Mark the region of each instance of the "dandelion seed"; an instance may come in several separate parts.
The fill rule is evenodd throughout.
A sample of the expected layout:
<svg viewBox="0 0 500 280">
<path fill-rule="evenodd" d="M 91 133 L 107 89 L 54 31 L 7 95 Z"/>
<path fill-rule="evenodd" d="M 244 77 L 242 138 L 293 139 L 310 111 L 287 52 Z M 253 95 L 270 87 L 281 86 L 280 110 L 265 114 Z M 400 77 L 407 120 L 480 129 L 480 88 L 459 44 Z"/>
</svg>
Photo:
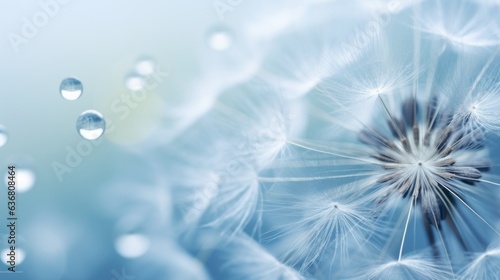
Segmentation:
<svg viewBox="0 0 500 280">
<path fill-rule="evenodd" d="M 273 202 L 278 209 L 285 207 L 287 214 L 297 218 L 274 229 L 267 234 L 270 240 L 279 239 L 283 240 L 283 245 L 286 249 L 282 257 L 289 266 L 300 267 L 300 271 L 304 271 L 317 262 L 329 247 L 333 252 L 330 261 L 343 263 L 350 261 L 349 254 L 351 247 L 359 249 L 366 247 L 366 238 L 376 229 L 375 221 L 371 219 L 371 212 L 368 205 L 367 197 L 363 197 L 363 191 L 351 183 L 318 193 L 308 194 L 303 192 L 293 191 L 274 193 Z M 284 213 L 278 211 L 275 218 L 281 220 Z M 285 236 L 293 234 L 293 241 Z M 288 188 L 294 188 L 290 184 Z"/>
<path fill-rule="evenodd" d="M 355 275 L 350 275 L 349 279 L 417 279 L 452 279 L 453 277 L 450 271 L 443 269 L 443 264 L 437 262 L 424 253 L 416 254 L 398 260 L 390 259 L 370 265 L 357 271 L 351 271 Z"/>
<path fill-rule="evenodd" d="M 500 27 L 494 19 L 496 18 L 494 11 L 489 11 L 484 9 L 480 6 L 469 1 L 459 0 L 461 1 L 443 1 L 436 1 L 428 2 L 425 9 L 428 13 L 422 15 L 421 21 L 422 31 L 439 37 L 443 39 L 453 48 L 458 51 L 462 51 L 471 50 L 475 48 L 483 48 L 497 46 L 500 42 L 498 35 L 500 31 Z"/>
<path fill-rule="evenodd" d="M 262 199 L 259 178 L 259 172 L 286 150 L 288 132 L 287 119 L 280 101 L 281 97 L 275 93 L 263 88 L 252 88 L 252 92 L 244 91 L 239 92 L 235 91 L 221 97 L 205 120 L 199 122 L 181 138 L 172 145 L 172 154 L 182 162 L 184 167 L 178 172 L 191 179 L 184 179 L 174 183 L 184 222 L 188 229 L 196 230 L 198 226 L 218 228 L 221 232 L 230 236 L 244 229 L 254 216 L 258 221 L 260 213 L 256 213 Z M 220 135 L 227 136 L 220 139 Z"/>
<path fill-rule="evenodd" d="M 469 264 L 461 271 L 460 275 L 460 279 L 476 280 L 483 279 L 496 279 L 500 278 L 500 247 L 496 244 L 491 246 L 485 251 L 481 253 L 477 253 Z"/>
<path fill-rule="evenodd" d="M 406 1 L 393 10 L 389 4 L 400 2 L 380 0 L 372 3 L 356 1 L 365 11 L 389 12 L 392 20 L 380 25 L 372 37 L 354 33 L 355 38 L 368 39 L 351 49 L 315 43 L 278 49 L 281 53 L 259 54 L 250 71 L 234 71 L 237 75 L 223 81 L 208 77 L 198 88 L 208 94 L 210 103 L 203 104 L 195 124 L 169 146 L 166 155 L 182 179 L 172 179 L 177 206 L 194 217 L 188 225 L 192 237 L 205 230 L 213 232 L 217 243 L 199 251 L 210 258 L 207 265 L 216 278 L 273 279 L 303 279 L 311 274 L 320 279 L 438 279 L 496 277 L 498 246 L 487 246 L 500 237 L 497 223 L 500 212 L 495 205 L 500 184 L 496 173 L 496 146 L 490 137 L 500 135 L 498 64 L 498 21 L 492 15 L 496 9 L 479 6 L 476 1 Z M 284 31 L 290 31 L 283 23 L 290 23 L 314 6 L 321 7 L 322 3 L 314 1 L 298 8 L 279 12 L 286 21 L 266 23 L 243 27 L 243 32 L 261 43 Z M 288 115 L 290 100 L 300 100 L 309 116 L 300 119 L 306 126 L 302 133 L 292 134 L 294 126 Z M 242 44 L 235 44 L 226 56 L 234 64 L 232 57 Z M 263 79 L 279 88 L 257 87 Z M 189 238 L 200 248 L 206 239 Z M 462 269 L 466 257 L 477 251 L 467 266 Z M 343 50 L 338 56 L 329 52 Z M 281 46 L 291 45 L 284 39 Z"/>
<path fill-rule="evenodd" d="M 492 85 L 490 86 L 486 86 L 476 93 L 467 96 L 463 107 L 459 113 L 458 116 L 469 131 L 477 129 L 485 129 L 494 132 L 500 131 L 500 114 L 498 110 L 500 107 L 500 85 Z"/>
<path fill-rule="evenodd" d="M 314 103 L 321 110 L 313 110 L 316 117 L 335 128 L 321 126 L 316 140 L 288 139 L 288 144 L 300 159 L 296 166 L 284 163 L 284 172 L 266 181 L 278 184 L 294 182 L 308 188 L 318 184 L 334 189 L 348 182 L 352 191 L 359 194 L 350 204 L 371 208 L 372 212 L 360 211 L 370 218 L 355 216 L 358 223 L 344 224 L 362 233 L 371 230 L 370 234 L 361 235 L 349 240 L 381 245 L 380 257 L 395 256 L 395 261 L 386 263 L 382 271 L 373 271 L 373 277 L 397 276 L 405 278 L 425 276 L 424 271 L 418 271 L 412 264 L 433 266 L 438 263 L 451 274 L 464 252 L 472 252 L 487 245 L 492 236 L 500 236 L 500 232 L 493 226 L 499 211 L 488 211 L 494 203 L 495 192 L 493 188 L 500 185 L 489 173 L 492 165 L 489 154 L 491 147 L 487 140 L 490 132 L 496 130 L 498 120 L 493 109 L 498 91 L 498 68 L 491 66 L 497 61 L 495 57 L 480 61 L 483 66 L 478 69 L 472 67 L 466 71 L 455 69 L 448 75 L 438 72 L 450 65 L 459 65 L 460 57 L 448 57 L 446 50 L 429 50 L 418 42 L 413 42 L 415 56 L 408 62 L 408 55 L 392 50 L 389 39 L 381 36 L 370 52 L 362 56 L 341 75 L 329 77 L 320 86 L 322 97 L 332 109 L 327 116 L 328 105 Z M 310 246 L 293 245 L 287 256 L 293 266 L 306 269 L 319 260 L 328 248 L 338 246 L 341 260 L 347 260 L 346 244 L 325 241 L 334 237 L 342 227 L 334 222 L 338 217 L 336 210 L 328 212 L 323 199 L 314 198 L 315 209 L 306 203 L 296 206 L 302 210 L 307 210 L 308 215 L 295 217 L 295 224 L 285 229 L 294 233 L 296 241 Z M 424 259 L 412 259 L 409 254 L 428 248 L 433 255 Z M 432 53 L 436 58 L 423 65 L 418 56 L 424 52 Z M 449 87 L 463 76 L 462 87 Z M 383 228 L 388 225 L 393 228 L 387 236 Z M 317 252 L 308 251 L 307 247 L 315 248 Z M 414 35 L 413 40 L 421 40 L 420 36 Z M 487 230 L 475 230 L 478 225 Z M 374 226 L 370 227 L 368 221 L 373 221 Z M 316 94 L 309 98 L 319 98 Z"/>
<path fill-rule="evenodd" d="M 303 275 L 282 263 L 275 258 L 269 253 L 258 243 L 244 234 L 240 234 L 228 244 L 224 244 L 224 248 L 221 248 L 222 258 L 225 260 L 221 268 L 227 279 L 239 279 L 258 280 L 262 279 L 279 280 L 299 280 L 306 279 Z"/>
</svg>

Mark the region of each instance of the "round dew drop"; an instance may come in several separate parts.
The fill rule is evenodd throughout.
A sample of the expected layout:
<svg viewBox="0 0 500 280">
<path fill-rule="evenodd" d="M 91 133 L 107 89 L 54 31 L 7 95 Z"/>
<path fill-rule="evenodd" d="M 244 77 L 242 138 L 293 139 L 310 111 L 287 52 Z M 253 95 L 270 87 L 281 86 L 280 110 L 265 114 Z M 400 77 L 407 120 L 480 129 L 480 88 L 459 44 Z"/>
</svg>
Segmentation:
<svg viewBox="0 0 500 280">
<path fill-rule="evenodd" d="M 233 38 L 228 30 L 220 28 L 213 30 L 209 32 L 208 39 L 208 45 L 212 50 L 219 51 L 225 51 L 229 49 L 232 45 L 233 43 Z"/>
<path fill-rule="evenodd" d="M 70 77 L 63 80 L 60 85 L 60 93 L 63 98 L 70 101 L 75 100 L 79 98 L 83 92 L 83 86 L 80 80 L 77 79 L 72 77 Z"/>
<path fill-rule="evenodd" d="M 84 138 L 88 140 L 93 140 L 97 139 L 102 136 L 104 132 L 106 127 L 106 123 L 104 118 L 101 113 L 94 110 L 88 110 L 81 113 L 77 120 L 76 125 L 77 130 L 80 135 Z"/>
<path fill-rule="evenodd" d="M 141 256 L 145 254 L 148 250 L 150 246 L 150 241 L 146 236 L 138 234 L 129 234 L 127 235 L 123 235 L 117 238 L 115 242 L 115 247 L 118 253 L 122 256 L 126 258 L 136 258 Z"/>
<path fill-rule="evenodd" d="M 129 90 L 134 91 L 141 91 L 144 87 L 146 85 L 146 81 L 144 77 L 136 73 L 130 73 L 125 79 L 125 85 Z"/>
<path fill-rule="evenodd" d="M 155 68 L 156 66 L 153 60 L 146 58 L 141 58 L 135 65 L 135 71 L 140 75 L 144 76 L 148 76 L 152 75 L 155 71 Z"/>
</svg>

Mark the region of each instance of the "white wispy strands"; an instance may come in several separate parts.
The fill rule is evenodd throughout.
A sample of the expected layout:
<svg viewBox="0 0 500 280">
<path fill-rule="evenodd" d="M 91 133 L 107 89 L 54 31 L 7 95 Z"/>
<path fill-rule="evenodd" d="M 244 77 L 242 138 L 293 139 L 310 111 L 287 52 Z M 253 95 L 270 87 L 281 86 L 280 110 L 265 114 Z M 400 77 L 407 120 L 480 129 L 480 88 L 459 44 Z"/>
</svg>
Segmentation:
<svg viewBox="0 0 500 280">
<path fill-rule="evenodd" d="M 332 58 L 332 49 L 327 46 L 321 46 L 322 42 L 324 42 L 325 38 L 314 38 L 314 36 L 301 36 L 301 38 L 296 37 L 278 40 L 279 46 L 275 52 L 271 52 L 267 61 L 263 66 L 264 70 L 260 74 L 268 83 L 276 85 L 282 90 L 285 98 L 290 99 L 298 98 L 314 90 L 320 81 L 331 74 L 335 70 Z M 304 48 L 309 51 L 303 52 Z"/>
<path fill-rule="evenodd" d="M 499 120 L 493 108 L 497 104 L 499 68 L 496 54 L 475 55 L 473 63 L 468 53 L 447 50 L 445 42 L 437 42 L 421 35 L 418 25 L 407 29 L 398 24 L 398 37 L 391 36 L 392 26 L 373 41 L 373 46 L 339 73 L 323 80 L 320 84 L 320 91 L 306 95 L 313 108 L 309 111 L 317 122 L 310 129 L 309 139 L 288 139 L 288 146 L 293 148 L 291 156 L 271 166 L 274 176 L 261 181 L 275 184 L 270 192 L 292 183 L 309 190 L 319 185 L 323 187 L 321 195 L 308 199 L 299 191 L 293 190 L 294 194 L 304 199 L 304 203 L 292 203 L 298 199 L 285 195 L 268 196 L 269 204 L 279 203 L 280 196 L 291 203 L 281 203 L 287 214 L 287 222 L 274 237 L 278 239 L 283 232 L 297 236 L 284 255 L 290 265 L 305 270 L 317 261 L 329 246 L 337 246 L 339 259 L 346 260 L 346 242 L 363 244 L 363 239 L 375 246 L 380 245 L 380 255 L 368 275 L 382 279 L 444 279 L 457 271 L 464 252 L 483 250 L 493 236 L 500 236 L 500 232 L 493 226 L 498 219 L 499 211 L 492 208 L 499 184 L 496 176 L 487 176 L 492 167 L 489 156 L 490 149 L 496 148 L 487 141 L 491 133 L 498 133 L 497 124 Z M 349 189 L 356 194 L 332 208 L 328 202 L 327 187 L 333 191 Z M 335 236 L 348 232 L 356 237 L 346 240 L 335 240 Z M 403 19 L 416 15 L 423 6 L 402 14 Z M 432 254 L 421 254 L 411 257 L 413 253 L 427 248 Z M 391 230 L 387 233 L 383 230 L 389 225 Z M 387 263 L 386 258 L 396 259 Z"/>
<path fill-rule="evenodd" d="M 338 3 L 319 0 L 285 9 L 273 2 L 276 13 L 263 13 L 265 21 L 256 20 L 232 32 L 253 41 L 250 51 L 236 44 L 225 50 L 229 55 L 219 62 L 222 67 L 196 86 L 196 92 L 206 91 L 207 97 L 181 135 L 152 157 L 168 165 L 177 237 L 200 261 L 205 262 L 214 279 L 457 279 L 498 279 L 500 251 L 498 244 L 500 212 L 497 206 L 500 187 L 497 162 L 499 149 L 494 140 L 500 135 L 500 91 L 499 26 L 491 5 L 485 6 L 477 1 L 356 1 L 348 6 L 363 15 L 374 12 L 360 28 L 342 30 L 346 25 L 329 29 L 329 22 L 308 16 L 307 11 L 333 6 Z M 291 109 L 298 101 L 301 113 L 291 117 Z M 225 56 L 221 50 L 206 66 Z M 308 18 L 303 26 L 292 24 Z M 226 80 L 218 78 L 225 73 L 231 74 Z M 333 31 L 326 36 L 324 30 Z"/>
<path fill-rule="evenodd" d="M 476 253 L 473 257 L 471 261 L 460 273 L 460 279 L 465 280 L 495 279 L 500 279 L 500 246 L 497 242 L 487 248 L 488 249 L 481 253 Z"/>
<path fill-rule="evenodd" d="M 345 30 L 339 30 L 338 26 L 333 22 L 325 27 L 324 23 L 321 25 L 314 25 L 313 29 L 298 29 L 293 32 L 286 33 L 278 37 L 273 40 L 274 45 L 264 61 L 262 69 L 258 74 L 268 83 L 274 85 L 282 91 L 284 99 L 294 99 L 299 98 L 317 89 L 318 84 L 326 78 L 335 74 L 343 69 L 343 67 L 351 63 L 362 53 L 364 46 L 356 46 L 357 50 L 351 49 L 347 51 L 341 43 L 358 38 L 352 38 L 352 33 Z M 350 22 L 346 21 L 344 25 L 349 26 L 354 29 L 354 19 Z"/>
<path fill-rule="evenodd" d="M 463 105 L 458 116 L 465 125 L 467 125 L 469 130 L 473 130 L 477 128 L 481 128 L 487 130 L 497 132 L 500 130 L 500 113 L 498 109 L 500 106 L 500 82 L 498 82 L 481 86 L 476 90 L 467 95 Z"/>
<path fill-rule="evenodd" d="M 340 186 L 329 186 L 320 190 L 316 188 L 314 192 L 297 189 L 295 185 L 289 184 L 282 190 L 273 190 L 269 199 L 273 205 L 267 215 L 273 217 L 277 225 L 266 234 L 266 239 L 272 241 L 280 243 L 279 247 L 284 247 L 284 252 L 281 257 L 287 264 L 293 267 L 299 267 L 300 271 L 304 271 L 317 262 L 322 256 L 326 249 L 330 250 L 329 262 L 343 263 L 349 261 L 349 251 L 358 251 L 370 246 L 365 240 L 375 231 L 377 226 L 371 212 L 368 196 L 363 196 L 364 189 L 359 189 L 359 185 L 351 184 Z M 287 214 L 287 221 L 282 217 Z M 285 207 L 286 211 L 279 211 Z"/>
<path fill-rule="evenodd" d="M 459 51 L 469 51 L 478 48 L 484 48 L 498 46 L 500 43 L 500 28 L 498 20 L 498 10 L 486 8 L 484 6 L 468 1 L 453 1 L 439 0 L 437 1 L 426 1 L 422 8 L 426 12 L 421 14 L 419 20 L 423 31 L 441 38 L 447 42 L 449 46 Z"/>
<path fill-rule="evenodd" d="M 266 279 L 271 280 L 305 280 L 306 278 L 292 268 L 279 261 L 262 247 L 260 244 L 245 234 L 239 234 L 229 243 L 224 245 L 220 248 L 223 261 L 220 269 L 223 276 L 219 279 L 233 279 L 256 280 Z"/>
<path fill-rule="evenodd" d="M 172 144 L 166 156 L 173 160 L 173 164 L 178 165 L 176 173 L 187 179 L 175 180 L 171 183 L 178 198 L 177 202 L 182 224 L 193 230 L 200 226 L 218 228 L 225 234 L 230 235 L 242 230 L 254 216 L 261 199 L 261 191 L 258 173 L 266 166 L 282 153 L 286 151 L 288 132 L 288 120 L 279 95 L 263 87 L 258 90 L 253 86 L 253 92 L 232 90 L 221 96 L 211 112 L 184 135 Z"/>
<path fill-rule="evenodd" d="M 424 253 L 418 253 L 399 259 L 389 259 L 381 260 L 376 256 L 374 256 L 375 261 L 371 260 L 365 267 L 364 262 L 359 262 L 359 270 L 347 272 L 347 279 L 371 279 L 375 280 L 396 279 L 425 279 L 442 280 L 453 279 L 453 274 L 448 270 L 446 270 L 446 266 L 439 262 L 434 260 Z"/>
<path fill-rule="evenodd" d="M 221 229 L 221 233 L 228 234 L 235 233 L 241 231 L 247 224 L 253 216 L 258 206 L 261 199 L 260 194 L 259 182 L 257 180 L 257 175 L 253 170 L 240 167 L 239 174 L 228 178 L 226 182 L 219 183 L 219 190 L 215 199 L 211 200 L 206 213 L 206 220 L 203 226 L 215 227 Z"/>
<path fill-rule="evenodd" d="M 181 247 L 173 240 L 166 239 L 155 235 L 150 237 L 151 242 L 155 246 L 151 246 L 150 250 L 141 258 L 129 263 L 126 267 L 127 274 L 123 277 L 111 278 L 112 279 L 178 279 L 186 279 L 207 280 L 212 279 L 208 273 L 204 264 L 199 260 L 192 256 Z"/>
<path fill-rule="evenodd" d="M 339 107 L 338 114 L 342 114 L 351 120 L 353 116 L 360 117 L 371 113 L 374 106 L 378 106 L 382 97 L 389 98 L 391 95 L 409 90 L 414 79 L 414 74 L 408 67 L 402 66 L 394 66 L 386 60 L 382 63 L 389 67 L 379 67 L 382 61 L 377 61 L 369 63 L 357 62 L 353 63 L 343 70 L 342 74 L 334 76 L 324 81 L 319 87 L 320 91 L 325 93 L 326 98 L 331 99 L 332 106 Z M 383 55 L 384 54 L 376 51 L 374 52 Z"/>
</svg>

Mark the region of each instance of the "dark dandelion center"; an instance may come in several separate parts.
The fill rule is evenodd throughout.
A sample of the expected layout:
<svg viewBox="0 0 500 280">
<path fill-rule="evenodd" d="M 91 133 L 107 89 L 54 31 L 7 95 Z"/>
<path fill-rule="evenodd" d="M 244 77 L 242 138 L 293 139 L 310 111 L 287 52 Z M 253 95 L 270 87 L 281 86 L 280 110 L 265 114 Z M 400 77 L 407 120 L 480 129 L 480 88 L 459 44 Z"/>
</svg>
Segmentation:
<svg viewBox="0 0 500 280">
<path fill-rule="evenodd" d="M 411 197 L 413 203 L 419 206 L 426 225 L 433 225 L 439 228 L 443 220 L 453 223 L 452 219 L 448 219 L 450 210 L 457 200 L 461 198 L 458 189 L 466 187 L 471 188 L 481 177 L 483 172 L 489 170 L 490 164 L 486 154 L 482 130 L 471 128 L 467 119 L 461 118 L 449 108 L 441 108 L 436 99 L 432 99 L 423 106 L 419 105 L 415 99 L 409 99 L 402 103 L 400 118 L 389 112 L 380 97 L 386 111 L 387 129 L 381 128 L 364 129 L 359 135 L 360 141 L 368 146 L 371 151 L 370 157 L 376 161 L 372 162 L 381 167 L 383 172 L 377 179 L 377 183 L 383 191 L 384 195 L 380 199 L 380 203 L 397 193 L 403 198 Z"/>
</svg>

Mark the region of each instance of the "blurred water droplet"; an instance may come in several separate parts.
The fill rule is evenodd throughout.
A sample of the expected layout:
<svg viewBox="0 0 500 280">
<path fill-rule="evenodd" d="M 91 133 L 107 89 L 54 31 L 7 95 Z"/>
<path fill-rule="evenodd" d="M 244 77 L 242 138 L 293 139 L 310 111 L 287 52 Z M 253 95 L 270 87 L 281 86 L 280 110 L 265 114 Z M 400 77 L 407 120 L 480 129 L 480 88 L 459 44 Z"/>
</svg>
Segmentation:
<svg viewBox="0 0 500 280">
<path fill-rule="evenodd" d="M 74 100 L 78 99 L 81 95 L 83 91 L 83 86 L 80 80 L 79 80 L 75 78 L 71 77 L 63 80 L 60 85 L 60 92 L 63 98 L 67 99 L 68 100 Z"/>
<path fill-rule="evenodd" d="M 233 37 L 229 31 L 227 29 L 223 28 L 215 28 L 209 32 L 208 39 L 208 46 L 212 49 L 216 51 L 224 51 L 228 49 L 232 46 L 233 42 Z"/>
<path fill-rule="evenodd" d="M 104 118 L 101 113 L 94 110 L 87 110 L 82 113 L 77 119 L 76 126 L 77 130 L 82 137 L 89 140 L 94 140 L 99 138 L 104 132 L 106 127 L 106 123 Z"/>
<path fill-rule="evenodd" d="M 15 254 L 15 264 L 16 266 L 20 264 L 24 261 L 25 257 L 25 254 L 23 250 L 19 248 L 16 247 Z M 1 252 L 2 258 L 2 262 L 7 265 L 9 266 L 11 265 L 8 263 L 6 262 L 11 261 L 11 256 L 7 255 L 12 253 L 10 249 L 5 249 Z"/>
<path fill-rule="evenodd" d="M 137 73 L 138 74 L 144 76 L 148 76 L 153 74 L 155 70 L 155 64 L 153 60 L 148 58 L 142 58 L 138 60 L 135 66 L 135 70 Z"/>
<path fill-rule="evenodd" d="M 125 80 L 125 85 L 129 90 L 134 91 L 139 91 L 143 89 L 145 85 L 145 81 L 144 77 L 136 73 L 132 73 L 127 76 Z"/>
<path fill-rule="evenodd" d="M 115 242 L 115 247 L 118 253 L 122 256 L 126 258 L 136 258 L 141 256 L 145 254 L 149 248 L 150 244 L 149 239 L 143 235 L 137 234 L 126 234 L 128 235 L 123 235 L 117 238 Z"/>
<path fill-rule="evenodd" d="M 4 146 L 6 143 L 8 139 L 7 131 L 5 127 L 1 125 L 0 126 L 0 147 Z"/>
<path fill-rule="evenodd" d="M 26 192 L 30 190 L 33 186 L 35 182 L 36 176 L 35 178 L 35 173 L 31 170 L 27 168 L 21 168 L 17 167 L 15 170 L 15 176 L 14 174 L 15 179 L 14 179 L 16 191 L 20 193 Z M 5 175 L 5 183 L 7 187 L 8 185 L 9 179 L 9 175 L 7 172 Z M 16 165 L 14 164 L 14 166 L 18 166 Z"/>
</svg>

